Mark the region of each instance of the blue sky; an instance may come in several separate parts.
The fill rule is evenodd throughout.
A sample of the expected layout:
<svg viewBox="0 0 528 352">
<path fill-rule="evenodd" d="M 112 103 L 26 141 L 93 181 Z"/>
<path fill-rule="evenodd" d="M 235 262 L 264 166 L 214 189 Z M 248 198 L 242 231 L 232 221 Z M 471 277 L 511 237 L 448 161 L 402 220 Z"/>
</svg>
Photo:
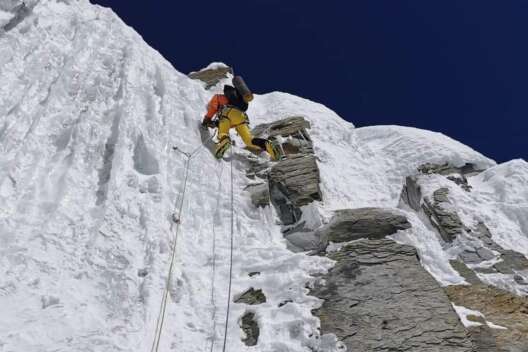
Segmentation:
<svg viewBox="0 0 528 352">
<path fill-rule="evenodd" d="M 497 1 L 457 0 L 428 1 L 418 0 L 318 1 L 238 0 L 222 2 L 204 1 L 172 1 L 156 2 L 105 0 L 91 1 L 113 8 L 125 22 L 135 28 L 149 44 L 158 50 L 181 72 L 197 70 L 212 61 L 222 61 L 233 66 L 255 92 L 284 91 L 323 103 L 357 126 L 392 124 L 411 126 L 442 132 L 465 143 L 497 161 L 504 161 L 516 158 L 528 159 L 528 35 L 528 1 L 518 0 Z"/>
</svg>

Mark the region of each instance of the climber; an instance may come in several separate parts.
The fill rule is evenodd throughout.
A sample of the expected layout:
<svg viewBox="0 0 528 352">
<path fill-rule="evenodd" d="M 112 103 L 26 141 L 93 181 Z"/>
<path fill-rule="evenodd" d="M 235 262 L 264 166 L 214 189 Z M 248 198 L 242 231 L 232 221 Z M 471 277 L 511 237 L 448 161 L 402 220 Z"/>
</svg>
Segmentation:
<svg viewBox="0 0 528 352">
<path fill-rule="evenodd" d="M 217 94 L 212 97 L 207 107 L 207 112 L 203 119 L 202 124 L 203 128 L 212 127 L 218 127 L 218 142 L 215 149 L 215 156 L 220 159 L 231 145 L 231 140 L 229 134 L 230 128 L 235 128 L 238 133 L 246 145 L 248 149 L 257 152 L 266 151 L 272 160 L 277 160 L 279 155 L 274 145 L 269 140 L 260 138 L 254 138 L 250 130 L 248 117 L 245 112 L 248 108 L 248 104 L 254 97 L 247 87 L 240 76 L 236 76 L 233 80 L 234 87 L 229 85 L 225 85 L 223 90 L 225 94 Z"/>
</svg>

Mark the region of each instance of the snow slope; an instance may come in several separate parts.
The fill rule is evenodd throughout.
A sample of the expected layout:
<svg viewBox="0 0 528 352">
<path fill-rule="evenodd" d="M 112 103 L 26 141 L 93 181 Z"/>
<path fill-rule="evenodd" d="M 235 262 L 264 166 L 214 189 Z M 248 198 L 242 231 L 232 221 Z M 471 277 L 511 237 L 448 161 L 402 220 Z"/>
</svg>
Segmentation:
<svg viewBox="0 0 528 352">
<path fill-rule="evenodd" d="M 37 4 L 31 16 L 14 29 L 0 37 L 0 141 L 0 269 L 0 346 L 2 351 L 114 351 L 149 350 L 152 343 L 169 263 L 174 230 L 171 219 L 176 203 L 180 202 L 185 172 L 185 157 L 172 149 L 173 144 L 184 151 L 191 151 L 201 145 L 196 127 L 209 95 L 201 86 L 177 71 L 109 10 L 90 5 L 87 1 L 43 1 Z M 221 347 L 227 298 L 230 222 L 229 167 L 214 160 L 210 154 L 201 150 L 191 162 L 182 213 L 175 268 L 160 349 L 186 351 L 209 350 L 214 336 L 216 351 Z M 307 345 L 316 343 L 316 321 L 310 312 L 319 302 L 306 294 L 305 283 L 314 279 L 309 274 L 324 271 L 330 263 L 326 260 L 288 252 L 270 209 L 254 210 L 244 189 L 244 168 L 235 160 L 234 171 L 235 245 L 233 295 L 238 295 L 249 288 L 265 288 L 267 303 L 252 308 L 262 326 L 258 349 L 264 351 L 302 351 Z M 244 351 L 238 320 L 247 307 L 233 303 L 228 334 L 228 350 Z M 277 304 L 288 300 L 293 301 L 280 309 Z M 213 289 L 213 261 L 216 265 Z M 257 271 L 261 274 L 251 277 L 247 274 Z"/>
<path fill-rule="evenodd" d="M 229 272 L 230 210 L 230 182 L 233 178 L 234 237 L 233 294 L 235 298 L 251 287 L 265 291 L 267 302 L 256 307 L 232 303 L 227 344 L 230 351 L 330 351 L 335 347 L 331 339 L 320 342 L 317 331 L 318 322 L 310 313 L 320 302 L 307 294 L 306 284 L 331 266 L 331 261 L 288 251 L 272 208 L 254 209 L 246 191 L 245 152 L 235 148 L 232 174 L 229 162 L 217 162 L 201 146 L 197 125 L 212 92 L 178 72 L 108 9 L 92 5 L 86 0 L 40 0 L 30 15 L 13 29 L 0 35 L 0 238 L 0 351 L 145 351 L 151 349 L 177 228 L 171 217 L 183 204 L 174 266 L 160 351 L 219 351 L 223 342 Z M 406 127 L 386 126 L 356 128 L 322 105 L 281 92 L 257 95 L 248 112 L 253 125 L 299 114 L 309 119 L 322 179 L 323 201 L 314 207 L 324 223 L 335 209 L 371 206 L 397 208 L 403 180 L 425 162 L 473 163 L 489 170 L 469 181 L 483 191 L 465 203 L 468 213 L 477 208 L 490 215 L 502 208 L 494 225 L 505 247 L 528 233 L 526 200 L 528 169 L 522 160 L 498 166 L 477 152 L 441 134 Z M 398 209 L 407 215 L 414 227 L 395 236 L 399 241 L 417 246 L 424 265 L 442 284 L 464 282 L 447 262 L 453 254 L 443 248 L 437 234 L 413 213 Z M 258 346 L 248 348 L 241 341 L 240 317 L 246 312 L 254 312 L 261 328 Z M 171 147 L 176 146 L 183 152 L 196 151 L 186 175 L 186 156 Z"/>
</svg>

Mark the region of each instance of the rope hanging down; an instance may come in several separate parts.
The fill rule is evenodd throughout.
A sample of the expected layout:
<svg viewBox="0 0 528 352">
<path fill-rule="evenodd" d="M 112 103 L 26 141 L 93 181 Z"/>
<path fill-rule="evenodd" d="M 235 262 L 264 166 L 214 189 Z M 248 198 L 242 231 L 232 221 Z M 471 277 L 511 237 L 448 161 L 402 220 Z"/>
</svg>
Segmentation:
<svg viewBox="0 0 528 352">
<path fill-rule="evenodd" d="M 212 332 L 210 348 L 210 352 L 213 352 L 214 348 L 216 332 L 216 303 L 215 296 L 216 264 L 216 236 L 215 217 L 219 216 L 220 202 L 220 196 L 222 193 L 222 178 L 224 167 L 224 163 L 221 164 L 220 174 L 218 178 L 217 198 L 216 200 L 215 211 L 213 215 L 212 230 L 213 235 L 212 254 L 212 273 L 211 288 L 210 299 L 211 305 L 213 309 L 212 318 Z"/>
<path fill-rule="evenodd" d="M 223 347 L 222 351 L 225 352 L 226 350 L 227 339 L 230 309 L 232 284 L 233 260 L 234 236 L 234 200 L 233 177 L 233 156 L 230 161 L 230 185 L 231 195 L 230 204 L 231 220 L 230 243 L 230 262 L 229 275 L 228 296 L 227 307 L 224 336 Z"/>
<path fill-rule="evenodd" d="M 173 150 L 177 151 L 186 157 L 184 182 L 183 183 L 182 191 L 180 192 L 181 196 L 178 197 L 176 201 L 173 214 L 176 214 L 176 210 L 178 210 L 178 214 L 176 219 L 176 228 L 174 232 L 174 241 L 171 250 L 171 258 L 165 288 L 160 307 L 160 311 L 157 320 L 155 335 L 152 347 L 150 352 L 157 352 L 158 350 L 164 323 L 167 303 L 173 270 L 176 256 L 176 252 L 179 230 L 181 222 L 181 218 L 189 174 L 190 164 L 193 157 L 197 156 L 204 146 L 203 143 L 191 152 L 187 153 L 174 146 Z M 211 140 L 214 136 L 213 134 L 207 141 Z M 180 198 L 180 205 L 176 204 Z"/>
</svg>

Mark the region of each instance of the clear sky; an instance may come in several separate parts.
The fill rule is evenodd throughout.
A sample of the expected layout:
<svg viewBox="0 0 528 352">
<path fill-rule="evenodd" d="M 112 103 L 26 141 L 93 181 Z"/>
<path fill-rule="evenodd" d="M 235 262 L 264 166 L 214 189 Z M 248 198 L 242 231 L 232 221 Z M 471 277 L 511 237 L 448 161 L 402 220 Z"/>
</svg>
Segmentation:
<svg viewBox="0 0 528 352">
<path fill-rule="evenodd" d="M 500 162 L 516 158 L 528 158 L 528 0 L 447 0 L 437 1 L 415 0 L 353 0 L 299 1 L 295 0 L 153 1 L 91 0 L 96 3 L 113 8 L 125 22 L 136 29 L 148 43 L 159 51 L 182 73 L 197 70 L 213 61 L 221 61 L 233 66 L 255 92 L 284 91 L 323 103 L 357 126 L 392 124 L 411 126 L 442 132 Z"/>
</svg>

